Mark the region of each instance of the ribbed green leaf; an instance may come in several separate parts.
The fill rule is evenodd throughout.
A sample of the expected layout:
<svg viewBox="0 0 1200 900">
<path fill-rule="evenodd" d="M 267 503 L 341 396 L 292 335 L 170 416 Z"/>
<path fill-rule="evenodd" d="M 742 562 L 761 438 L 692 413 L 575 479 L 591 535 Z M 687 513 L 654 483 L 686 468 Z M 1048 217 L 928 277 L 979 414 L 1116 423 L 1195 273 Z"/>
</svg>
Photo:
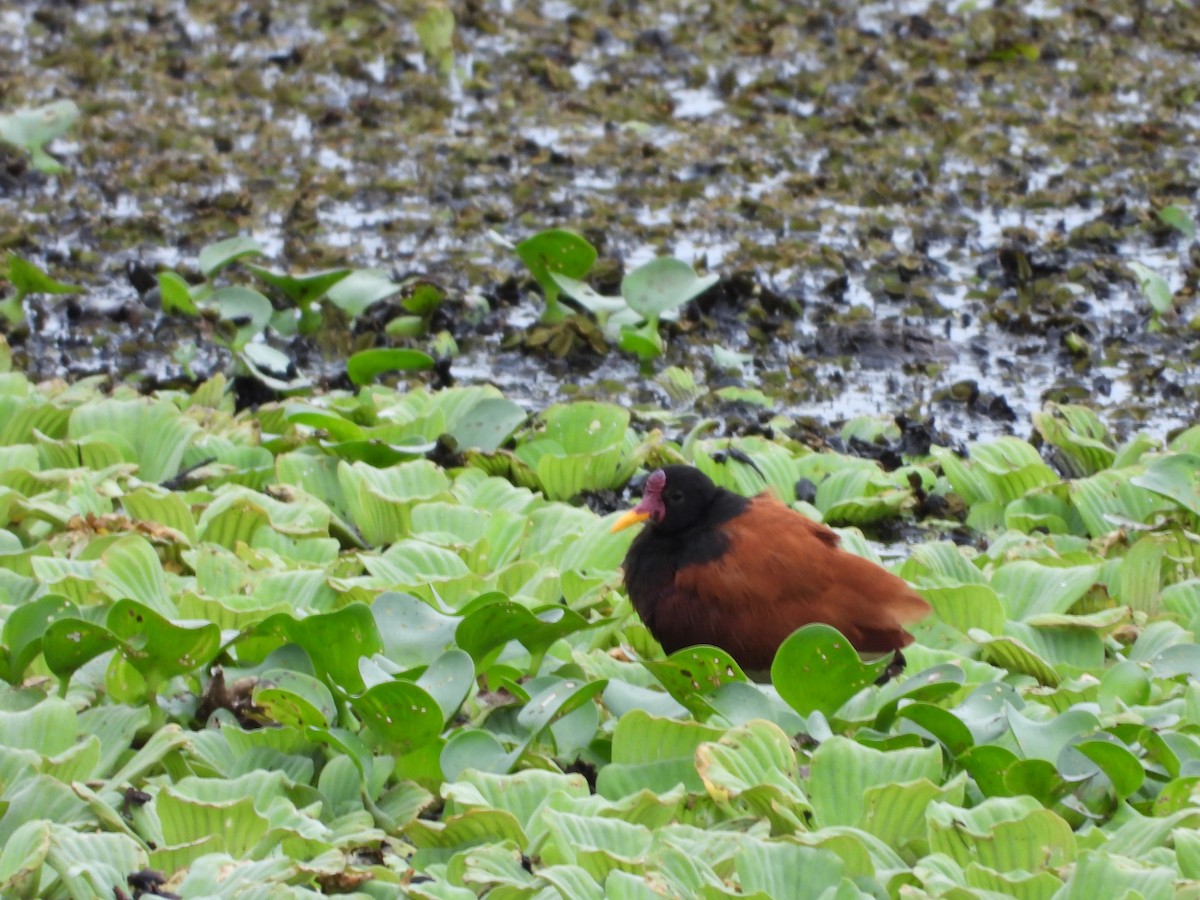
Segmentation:
<svg viewBox="0 0 1200 900">
<path fill-rule="evenodd" d="M 1003 798 L 991 797 L 969 810 L 934 800 L 927 809 L 930 849 L 945 854 L 963 867 L 973 862 L 999 872 L 1034 872 L 1072 862 L 1076 851 L 1075 838 L 1067 822 L 1030 797 Z"/>
<path fill-rule="evenodd" d="M 97 585 L 113 600 L 131 599 L 163 617 L 169 618 L 179 613 L 169 591 L 160 560 L 152 545 L 144 538 L 133 533 L 119 539 L 106 548 L 95 571 Z"/>
<path fill-rule="evenodd" d="M 825 741 L 813 752 L 808 787 L 808 793 L 818 821 L 822 826 L 837 825 L 862 826 L 867 809 L 867 789 L 874 787 L 914 782 L 924 779 L 932 782 L 941 781 L 942 750 L 937 746 L 883 752 L 865 747 L 844 738 L 835 736 Z"/>
<path fill-rule="evenodd" d="M 97 401 L 76 407 L 71 413 L 68 425 L 68 435 L 75 439 L 111 434 L 121 436 L 133 450 L 133 458 L 127 460 L 139 464 L 141 479 L 157 483 L 177 474 L 187 446 L 198 431 L 198 425 L 169 403 L 144 400 L 114 400 Z"/>
</svg>

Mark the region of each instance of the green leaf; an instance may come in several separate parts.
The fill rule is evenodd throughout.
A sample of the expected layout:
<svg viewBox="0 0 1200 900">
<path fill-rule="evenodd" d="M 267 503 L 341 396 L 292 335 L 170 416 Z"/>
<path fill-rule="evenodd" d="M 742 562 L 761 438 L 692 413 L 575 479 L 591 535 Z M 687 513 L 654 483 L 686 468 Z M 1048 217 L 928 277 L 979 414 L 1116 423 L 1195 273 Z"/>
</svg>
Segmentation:
<svg viewBox="0 0 1200 900">
<path fill-rule="evenodd" d="M 542 291 L 547 303 L 542 318 L 543 323 L 561 322 L 565 316 L 558 302 L 560 289 L 550 273 L 558 273 L 574 279 L 580 279 L 589 271 L 597 256 L 596 250 L 587 240 L 572 232 L 559 229 L 549 229 L 535 235 L 517 245 L 514 250 L 529 269 Z"/>
<path fill-rule="evenodd" d="M 482 661 L 491 651 L 502 647 L 510 641 L 517 640 L 532 654 L 539 657 L 558 639 L 589 626 L 587 620 L 574 611 L 561 606 L 547 606 L 534 611 L 496 594 L 496 599 L 472 610 L 464 616 L 455 633 L 455 642 L 477 662 Z"/>
<path fill-rule="evenodd" d="M 934 800 L 927 809 L 930 849 L 937 853 L 945 853 L 962 867 L 974 862 L 999 872 L 1023 871 L 1036 872 L 1050 866 L 1057 867 L 1073 861 L 1076 849 L 1075 839 L 1068 823 L 1031 797 L 1003 798 L 990 797 L 970 810 Z"/>
<path fill-rule="evenodd" d="M 408 754 L 435 740 L 442 731 L 444 714 L 435 698 L 415 683 L 398 680 L 375 685 L 360 696 L 351 698 L 351 704 L 364 723 L 384 741 L 391 752 L 400 755 Z"/>
<path fill-rule="evenodd" d="M 116 445 L 130 448 L 131 454 L 127 461 L 138 463 L 140 478 L 145 481 L 160 482 L 178 474 L 185 452 L 199 431 L 197 423 L 184 415 L 173 405 L 165 401 L 104 399 L 78 406 L 71 413 L 67 430 L 68 437 L 78 440 L 114 435 L 117 441 Z"/>
<path fill-rule="evenodd" d="M 54 594 L 47 594 L 35 600 L 17 607 L 8 615 L 3 627 L 3 642 L 7 650 L 7 677 L 11 684 L 19 684 L 23 681 L 25 671 L 41 651 L 43 637 L 49 625 L 56 620 L 69 616 L 74 617 L 79 614 L 75 605 L 64 597 Z"/>
<path fill-rule="evenodd" d="M 1128 265 L 1137 280 L 1139 291 L 1155 312 L 1159 314 L 1167 312 L 1173 306 L 1173 297 L 1168 282 L 1161 276 L 1144 264 L 1137 262 L 1129 262 Z"/>
<path fill-rule="evenodd" d="M 96 571 L 96 586 L 114 600 L 131 599 L 164 617 L 174 617 L 178 611 L 171 597 L 160 560 L 153 546 L 144 538 L 136 534 L 129 534 L 118 539 L 105 548 Z"/>
<path fill-rule="evenodd" d="M 485 452 L 493 452 L 503 445 L 528 416 L 524 409 L 514 402 L 501 397 L 489 397 L 481 400 L 460 416 L 448 430 L 460 449 L 475 449 Z"/>
<path fill-rule="evenodd" d="M 81 286 L 64 283 L 54 279 L 36 265 L 11 252 L 7 258 L 7 277 L 20 296 L 35 294 L 70 294 L 82 292 Z"/>
<path fill-rule="evenodd" d="M 648 320 L 655 322 L 665 313 L 679 308 L 714 285 L 719 279 L 714 273 L 704 277 L 698 277 L 691 266 L 681 260 L 664 256 L 646 263 L 626 275 L 621 282 L 621 294 L 631 308 Z"/>
<path fill-rule="evenodd" d="M 830 625 L 812 624 L 803 627 L 788 637 L 779 648 L 771 667 L 771 679 L 781 697 L 800 714 L 805 716 L 817 710 L 831 717 L 848 700 L 862 689 L 872 685 L 889 663 L 889 657 L 884 657 L 869 663 L 864 663 L 845 636 Z"/>
<path fill-rule="evenodd" d="M 736 856 L 736 867 L 742 891 L 746 895 L 772 898 L 793 897 L 798 899 L 831 896 L 831 900 L 841 900 L 845 895 L 839 893 L 830 896 L 827 889 L 842 882 L 845 866 L 835 852 L 784 842 L 769 842 L 758 840 L 743 841 Z M 859 896 L 857 888 L 850 885 L 853 893 L 848 896 Z M 797 873 L 804 873 L 801 882 L 797 882 Z"/>
<path fill-rule="evenodd" d="M 1170 204 L 1159 210 L 1157 216 L 1162 223 L 1178 231 L 1189 240 L 1195 240 L 1197 232 L 1195 223 L 1188 211 L 1176 204 Z"/>
<path fill-rule="evenodd" d="M 192 295 L 191 288 L 183 278 L 173 271 L 161 271 L 156 276 L 160 293 L 163 313 L 170 313 L 176 312 L 193 317 L 198 316 L 199 310 Z"/>
<path fill-rule="evenodd" d="M 132 600 L 120 600 L 110 609 L 106 621 L 109 631 L 119 640 L 118 649 L 124 657 L 145 679 L 150 688 L 154 689 L 168 678 L 189 673 L 211 662 L 217 654 L 221 641 L 220 628 L 211 622 L 181 624 L 171 622 L 147 606 Z"/>
<path fill-rule="evenodd" d="M 68 616 L 56 620 L 47 627 L 42 637 L 42 651 L 48 667 L 52 673 L 64 681 L 85 664 L 105 652 L 114 648 L 117 643 L 116 637 L 104 626 L 84 620 Z"/>
<path fill-rule="evenodd" d="M 336 283 L 328 290 L 327 297 L 329 301 L 353 318 L 360 316 L 372 305 L 401 291 L 402 285 L 391 281 L 389 274 L 383 270 L 361 269 L 354 271 Z"/>
<path fill-rule="evenodd" d="M 351 693 L 360 693 L 365 686 L 359 671 L 359 659 L 382 651 L 383 643 L 369 607 L 361 603 L 352 603 L 335 611 L 296 619 L 286 614 L 275 614 L 255 628 L 255 632 L 262 635 L 279 635 L 303 648 L 307 653 L 318 674 L 329 678 L 338 686 Z"/>
<path fill-rule="evenodd" d="M 453 67 L 453 36 L 455 28 L 455 17 L 450 9 L 439 3 L 429 5 L 425 12 L 415 23 L 415 29 L 423 50 L 428 60 L 435 65 L 442 76 L 449 76 Z"/>
<path fill-rule="evenodd" d="M 45 151 L 45 145 L 65 133 L 80 116 L 79 107 L 72 100 L 61 100 L 36 108 L 19 110 L 0 116 L 0 140 L 17 146 L 30 153 L 34 167 L 39 171 L 49 174 L 56 174 L 63 171 L 63 166 Z"/>
<path fill-rule="evenodd" d="M 617 800 L 644 788 L 660 792 L 668 790 L 681 783 L 691 792 L 705 790 L 695 766 L 695 752 L 704 742 L 720 740 L 722 730 L 691 721 L 684 721 L 654 716 L 641 709 L 633 709 L 620 717 L 613 732 L 611 763 L 601 768 L 597 780 L 597 792 L 608 799 Z"/>
<path fill-rule="evenodd" d="M 352 382 L 357 385 L 371 384 L 381 373 L 391 371 L 418 371 L 430 369 L 434 364 L 433 358 L 422 351 L 399 348 L 379 348 L 357 352 L 347 360 L 347 372 Z"/>
<path fill-rule="evenodd" d="M 261 708 L 263 716 L 270 721 L 282 725 L 300 728 L 309 727 L 326 728 L 336 720 L 337 711 L 332 693 L 324 683 L 305 673 L 281 669 L 263 671 L 254 690 L 253 699 L 255 705 Z"/>
<path fill-rule="evenodd" d="M 220 318 L 235 325 L 247 336 L 262 333 L 271 319 L 273 308 L 268 298 L 254 289 L 242 286 L 226 286 L 214 291 L 210 301 L 215 308 Z"/>
<path fill-rule="evenodd" d="M 219 271 L 238 259 L 249 256 L 262 256 L 264 252 L 260 244 L 251 237 L 242 235 L 222 240 L 204 247 L 199 254 L 198 265 L 205 278 L 210 278 Z"/>
<path fill-rule="evenodd" d="M 809 796 L 818 820 L 822 826 L 849 825 L 861 827 L 868 810 L 868 789 L 891 784 L 906 784 L 924 779 L 935 783 L 942 780 L 942 752 L 939 746 L 883 751 L 871 749 L 837 735 L 826 740 L 813 752 L 808 785 Z"/>
<path fill-rule="evenodd" d="M 324 296 L 330 288 L 350 275 L 352 270 L 344 268 L 326 270 L 299 275 L 277 272 L 254 265 L 247 265 L 250 271 L 286 296 L 298 307 L 305 307 Z"/>
<path fill-rule="evenodd" d="M 696 716 L 710 714 L 714 711 L 707 697 L 724 684 L 739 681 L 746 681 L 746 677 L 732 657 L 725 651 L 717 647 L 700 645 L 679 650 L 662 660 L 642 660 L 643 664 L 675 700 L 680 703 Z"/>
<path fill-rule="evenodd" d="M 474 682 L 475 668 L 470 656 L 460 649 L 451 649 L 439 656 L 418 679 L 416 683 L 425 690 L 437 701 L 446 722 L 451 721 L 467 696 Z"/>
<path fill-rule="evenodd" d="M 1180 453 L 1159 457 L 1147 465 L 1144 473 L 1132 477 L 1130 481 L 1137 486 L 1148 489 L 1173 500 L 1196 516 L 1200 516 L 1200 454 Z"/>
</svg>

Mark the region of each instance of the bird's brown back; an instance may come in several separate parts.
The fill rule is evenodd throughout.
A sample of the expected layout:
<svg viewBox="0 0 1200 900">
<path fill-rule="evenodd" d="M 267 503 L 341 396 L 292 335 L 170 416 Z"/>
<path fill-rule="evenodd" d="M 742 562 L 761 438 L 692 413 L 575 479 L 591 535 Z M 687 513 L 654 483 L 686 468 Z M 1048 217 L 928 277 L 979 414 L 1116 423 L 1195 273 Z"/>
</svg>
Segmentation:
<svg viewBox="0 0 1200 900">
<path fill-rule="evenodd" d="M 728 550 L 712 561 L 682 567 L 676 572 L 672 588 L 660 597 L 647 624 L 668 652 L 696 643 L 710 643 L 725 648 L 746 669 L 767 670 L 780 643 L 797 628 L 815 622 L 830 624 L 843 633 L 860 652 L 883 652 L 901 649 L 913 640 L 902 626 L 924 617 L 930 606 L 903 581 L 874 563 L 843 550 L 834 531 L 805 517 L 765 494 L 753 499 L 742 514 L 718 526 L 728 543 Z"/>
</svg>

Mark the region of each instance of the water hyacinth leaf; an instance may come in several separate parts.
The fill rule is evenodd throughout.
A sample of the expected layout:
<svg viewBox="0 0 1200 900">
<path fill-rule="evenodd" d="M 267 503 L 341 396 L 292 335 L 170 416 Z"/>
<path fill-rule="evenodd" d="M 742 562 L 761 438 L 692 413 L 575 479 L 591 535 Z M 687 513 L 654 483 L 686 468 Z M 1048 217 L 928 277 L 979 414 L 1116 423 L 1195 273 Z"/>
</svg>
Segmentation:
<svg viewBox="0 0 1200 900">
<path fill-rule="evenodd" d="M 3 641 L 7 654 L 5 679 L 17 685 L 23 680 L 25 671 L 41 651 L 44 634 L 51 623 L 59 619 L 78 616 L 78 611 L 74 603 L 64 597 L 54 594 L 46 594 L 37 599 L 17 607 L 10 612 L 3 625 Z"/>
<path fill-rule="evenodd" d="M 1146 773 L 1138 758 L 1127 748 L 1114 738 L 1104 740 L 1098 739 L 1084 740 L 1074 743 L 1069 749 L 1081 754 L 1097 766 L 1108 777 L 1118 798 L 1124 799 L 1137 792 L 1144 782 Z M 1066 768 L 1060 759 L 1059 770 Z"/>
<path fill-rule="evenodd" d="M 602 295 L 585 282 L 564 275 L 558 272 L 550 272 L 551 276 L 562 292 L 595 315 L 602 324 L 612 315 L 628 308 L 623 297 Z"/>
<path fill-rule="evenodd" d="M 1053 567 L 1026 560 L 1016 560 L 998 569 L 992 579 L 992 584 L 1004 603 L 1009 618 L 1017 621 L 1036 615 L 1066 612 L 1096 584 L 1101 568 L 1097 565 Z"/>
<path fill-rule="evenodd" d="M 704 787 L 695 767 L 695 752 L 704 742 L 720 740 L 723 731 L 697 722 L 656 716 L 636 707 L 620 717 L 613 732 L 612 762 L 600 770 L 597 780 L 597 793 L 614 801 L 644 787 L 659 792 L 668 790 L 681 783 L 691 792 L 703 791 Z"/>
<path fill-rule="evenodd" d="M 106 651 L 113 649 L 117 643 L 117 638 L 104 626 L 81 619 L 68 616 L 52 621 L 45 630 L 42 640 L 42 651 L 48 667 L 59 679 L 68 679 L 77 669 Z"/>
<path fill-rule="evenodd" d="M 930 604 L 938 618 L 964 635 L 973 628 L 995 635 L 1002 634 L 1006 618 L 1004 608 L 995 590 L 990 585 L 976 584 L 960 584 L 952 586 L 920 588 L 919 594 Z"/>
<path fill-rule="evenodd" d="M 1010 798 L 992 797 L 969 809 L 935 801 L 927 808 L 930 847 L 934 852 L 945 853 L 962 867 L 974 862 L 997 871 L 1039 871 L 1048 866 L 1060 866 L 1073 860 L 1076 852 L 1075 838 L 1068 824 L 1060 817 L 1040 804 L 1035 798 L 1026 796 Z"/>
<path fill-rule="evenodd" d="M 1047 403 L 1043 410 L 1032 415 L 1033 423 L 1046 441 L 1056 448 L 1071 477 L 1083 477 L 1094 474 L 1111 466 L 1115 458 L 1115 451 L 1107 444 L 1108 432 L 1095 413 L 1085 407 L 1066 404 Z"/>
<path fill-rule="evenodd" d="M 712 646 L 700 645 L 679 650 L 662 660 L 643 660 L 642 663 L 674 699 L 685 707 L 697 717 L 711 715 L 714 711 L 706 697 L 726 683 L 747 680 L 740 667 L 726 651 Z"/>
<path fill-rule="evenodd" d="M 456 781 L 468 770 L 498 774 L 509 772 L 523 751 L 523 745 L 510 751 L 489 731 L 461 729 L 455 732 L 446 743 L 440 754 L 440 765 L 447 781 Z"/>
<path fill-rule="evenodd" d="M 400 348 L 376 348 L 355 353 L 347 361 L 347 373 L 354 384 L 361 386 L 373 382 L 380 373 L 392 371 L 421 371 L 431 369 L 434 364 L 433 358 L 422 351 Z"/>
<path fill-rule="evenodd" d="M 556 720 L 566 716 L 602 693 L 607 684 L 607 679 L 585 681 L 550 677 L 548 685 L 530 696 L 528 701 L 517 715 L 517 723 L 524 728 L 535 738 L 548 726 Z"/>
<path fill-rule="evenodd" d="M 967 636 L 980 645 L 982 658 L 996 666 L 1030 675 L 1047 687 L 1057 687 L 1061 682 L 1061 677 L 1052 665 L 1019 640 L 1008 636 L 991 636 L 978 629 L 971 629 Z"/>
<path fill-rule="evenodd" d="M 441 655 L 421 674 L 416 683 L 425 690 L 435 699 L 442 711 L 444 720 L 448 722 L 452 719 L 467 696 L 474 681 L 475 668 L 470 655 L 459 649 L 451 649 Z"/>
<path fill-rule="evenodd" d="M 352 603 L 337 610 L 296 619 L 286 614 L 278 614 L 269 618 L 255 629 L 256 634 L 280 636 L 304 649 L 318 674 L 331 679 L 337 685 L 350 693 L 361 693 L 365 687 L 357 664 L 361 657 L 368 657 L 383 651 L 383 643 L 370 608 L 362 603 Z"/>
<path fill-rule="evenodd" d="M 582 279 L 591 268 L 597 256 L 596 250 L 587 240 L 573 232 L 560 229 L 549 229 L 538 233 L 517 245 L 514 250 L 527 267 L 542 290 L 546 301 L 546 308 L 542 316 L 542 322 L 551 324 L 562 320 L 566 316 L 558 302 L 560 289 L 550 273 L 558 273 L 574 279 Z"/>
<path fill-rule="evenodd" d="M 279 350 L 259 341 L 251 341 L 242 348 L 240 355 L 253 376 L 272 389 L 280 391 L 296 390 L 312 385 L 311 380 L 300 376 L 291 357 Z"/>
<path fill-rule="evenodd" d="M 171 597 L 160 560 L 153 546 L 144 538 L 136 534 L 130 534 L 115 541 L 103 550 L 99 564 L 95 570 L 96 586 L 114 600 L 129 598 L 164 617 L 173 617 L 178 612 Z"/>
<path fill-rule="evenodd" d="M 191 288 L 185 280 L 175 272 L 169 271 L 158 272 L 156 277 L 159 289 L 163 313 L 171 313 L 176 312 L 193 317 L 199 314 L 199 310 L 193 297 Z"/>
<path fill-rule="evenodd" d="M 681 260 L 670 257 L 663 257 L 648 262 L 625 275 L 621 284 L 621 294 L 630 307 L 648 320 L 656 322 L 666 312 L 677 309 L 713 286 L 719 280 L 716 274 L 699 277 L 691 266 Z"/>
<path fill-rule="evenodd" d="M 383 653 L 389 659 L 407 669 L 430 664 L 455 642 L 455 632 L 462 621 L 460 617 L 442 613 L 427 602 L 411 595 L 397 592 L 385 592 L 377 597 L 371 607 L 383 645 Z"/>
<path fill-rule="evenodd" d="M 56 174 L 63 171 L 63 166 L 46 152 L 45 145 L 67 132 L 80 116 L 80 110 L 73 100 L 61 100 L 35 108 L 18 110 L 7 114 L 0 114 L 0 141 L 20 147 L 30 154 L 32 164 L 38 171 L 48 174 Z"/>
<path fill-rule="evenodd" d="M 144 677 L 151 688 L 174 676 L 186 674 L 212 661 L 218 653 L 221 643 L 220 627 L 210 622 L 177 623 L 170 621 L 142 603 L 131 600 L 121 600 L 114 604 L 107 615 L 106 624 L 109 630 L 119 641 L 117 648 L 129 663 Z"/>
<path fill-rule="evenodd" d="M 893 679 L 881 687 L 878 698 L 879 710 L 876 720 L 876 727 L 883 730 L 889 726 L 898 706 L 903 702 L 923 701 L 934 702 L 958 693 L 966 678 L 961 666 L 950 663 L 944 663 L 914 673 L 902 680 Z"/>
<path fill-rule="evenodd" d="M 350 703 L 356 713 L 369 728 L 385 742 L 390 752 L 399 755 L 408 754 L 436 739 L 443 729 L 443 713 L 436 700 L 425 690 L 413 682 L 397 680 L 376 685 L 357 697 L 352 697 Z"/>
<path fill-rule="evenodd" d="M 619 329 L 618 346 L 623 350 L 636 356 L 643 361 L 655 359 L 662 355 L 664 351 L 664 346 L 661 336 L 653 322 L 649 322 L 642 326 L 624 325 Z"/>
<path fill-rule="evenodd" d="M 846 866 L 833 851 L 787 843 L 749 840 L 742 843 L 736 858 L 736 869 L 742 891 L 746 896 L 812 898 L 829 896 L 835 900 L 843 900 L 840 890 L 830 895 L 826 886 L 845 884 L 854 890 L 853 896 L 858 896 L 858 889 L 842 879 Z M 796 877 L 798 872 L 803 872 L 807 890 L 798 885 Z"/>
<path fill-rule="evenodd" d="M 424 281 L 409 283 L 404 297 L 400 302 L 402 307 L 417 316 L 426 319 L 439 307 L 445 298 L 445 293 L 440 287 L 433 283 Z"/>
<path fill-rule="evenodd" d="M 273 287 L 289 299 L 298 307 L 303 307 L 322 297 L 336 284 L 351 274 L 351 270 L 347 268 L 332 269 L 297 275 L 270 270 L 256 265 L 251 264 L 246 267 L 258 277 Z"/>
<path fill-rule="evenodd" d="M 1200 455 L 1189 453 L 1178 453 L 1159 458 L 1148 464 L 1144 472 L 1129 479 L 1133 484 L 1169 498 L 1188 510 L 1195 516 L 1200 516 Z"/>
<path fill-rule="evenodd" d="M 493 452 L 503 445 L 513 433 L 528 417 L 528 413 L 516 403 L 501 397 L 492 397 L 481 400 L 459 417 L 449 429 L 449 433 L 455 440 L 459 449 L 473 449 L 485 452 Z"/>
<path fill-rule="evenodd" d="M 1013 736 L 1025 757 L 1042 759 L 1056 764 L 1062 751 L 1077 738 L 1090 736 L 1100 730 L 1100 722 L 1093 713 L 1081 708 L 1072 708 L 1048 721 L 1034 721 L 1017 710 L 1009 706 L 1008 719 Z"/>
<path fill-rule="evenodd" d="M 803 716 L 817 710 L 830 717 L 848 700 L 864 688 L 873 684 L 890 662 L 887 656 L 871 662 L 864 662 L 844 635 L 830 625 L 814 624 L 802 627 L 787 638 L 777 652 L 771 668 L 771 680 L 784 700 Z"/>
<path fill-rule="evenodd" d="M 7 278 L 20 296 L 35 294 L 69 294 L 78 293 L 83 289 L 79 286 L 61 282 L 53 278 L 38 266 L 13 253 L 7 255 Z"/>
<path fill-rule="evenodd" d="M 1021 759 L 1013 762 L 1004 769 L 1003 775 L 1004 793 L 1008 796 L 1030 796 L 1035 798 L 1046 807 L 1052 807 L 1070 793 L 1077 783 L 1087 779 L 1083 776 L 1068 778 L 1063 774 L 1062 770 L 1050 762 L 1040 759 Z"/>
<path fill-rule="evenodd" d="M 950 711 L 930 703 L 913 702 L 898 710 L 897 717 L 906 720 L 916 726 L 919 733 L 937 740 L 944 746 L 951 756 L 957 757 L 969 750 L 975 744 L 970 730 L 962 721 Z M 905 730 L 903 723 L 900 729 Z"/>
<path fill-rule="evenodd" d="M 119 439 L 115 446 L 126 446 L 132 449 L 133 458 L 128 461 L 139 464 L 139 477 L 145 481 L 160 482 L 177 474 L 188 446 L 200 429 L 196 422 L 182 415 L 176 407 L 166 401 L 106 399 L 78 406 L 71 412 L 66 435 L 76 441 L 91 437 L 115 435 Z"/>
<path fill-rule="evenodd" d="M 958 757 L 957 762 L 972 777 L 983 796 L 1010 796 L 1012 792 L 1006 782 L 1006 775 L 1009 769 L 1020 761 L 1016 754 L 1006 748 L 990 744 L 981 744 L 968 749 Z"/>
<path fill-rule="evenodd" d="M 263 332 L 271 318 L 273 309 L 268 298 L 256 290 L 242 286 L 225 286 L 214 291 L 210 301 L 216 309 L 217 313 L 220 318 L 237 326 L 245 337 Z"/>
<path fill-rule="evenodd" d="M 331 692 L 324 683 L 310 675 L 292 670 L 275 669 L 263 672 L 254 690 L 253 703 L 262 710 L 262 716 L 267 720 L 283 726 L 325 728 L 336 720 L 336 706 Z"/>
<path fill-rule="evenodd" d="M 204 247 L 198 256 L 198 266 L 205 277 L 210 278 L 219 271 L 233 262 L 244 257 L 265 255 L 262 246 L 255 240 L 248 236 L 241 235 L 219 241 Z"/>
<path fill-rule="evenodd" d="M 1192 679 L 1200 679 L 1200 645 L 1185 643 L 1168 647 L 1150 659 L 1150 672 L 1156 678 L 1176 678 L 1185 675 Z"/>
<path fill-rule="evenodd" d="M 1161 314 L 1170 310 L 1173 303 L 1173 297 L 1168 283 L 1165 278 L 1144 264 L 1137 262 L 1129 262 L 1128 265 L 1137 280 L 1139 290 L 1143 297 L 1150 305 L 1155 313 Z"/>
<path fill-rule="evenodd" d="M 1160 222 L 1173 228 L 1190 240 L 1196 239 L 1197 231 L 1195 222 L 1187 210 L 1176 204 L 1170 204 L 1157 211 L 1157 215 Z"/>
<path fill-rule="evenodd" d="M 402 285 L 392 281 L 387 271 L 372 269 L 361 269 L 353 271 L 328 289 L 327 299 L 352 318 L 356 318 L 364 313 L 373 304 L 399 293 L 402 289 Z"/>
<path fill-rule="evenodd" d="M 819 823 L 824 827 L 839 825 L 861 826 L 867 807 L 867 788 L 893 784 L 904 784 L 924 779 L 935 783 L 941 780 L 942 752 L 939 746 L 903 749 L 885 752 L 866 747 L 840 736 L 835 736 L 824 741 L 812 754 L 807 792 Z"/>
<path fill-rule="evenodd" d="M 531 610 L 521 604 L 505 599 L 499 599 L 465 614 L 455 633 L 455 642 L 477 662 L 482 661 L 488 654 L 513 640 L 519 641 L 531 654 L 540 657 L 550 645 L 562 637 L 587 627 L 588 621 L 576 611 L 560 606 L 552 606 Z"/>
</svg>

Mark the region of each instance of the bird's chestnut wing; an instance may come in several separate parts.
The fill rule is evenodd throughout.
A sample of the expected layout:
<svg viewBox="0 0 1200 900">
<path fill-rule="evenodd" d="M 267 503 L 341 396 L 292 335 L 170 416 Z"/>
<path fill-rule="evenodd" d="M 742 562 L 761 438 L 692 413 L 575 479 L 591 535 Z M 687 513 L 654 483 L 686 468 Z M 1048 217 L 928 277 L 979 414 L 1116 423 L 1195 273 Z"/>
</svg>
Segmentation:
<svg viewBox="0 0 1200 900">
<path fill-rule="evenodd" d="M 902 580 L 877 565 L 840 548 L 837 534 L 765 495 L 754 499 L 744 513 L 720 525 L 729 549 L 713 560 L 680 568 L 675 576 L 673 589 L 660 603 L 655 616 L 662 644 L 714 643 L 726 648 L 746 668 L 767 669 L 780 643 L 795 629 L 814 622 L 828 623 L 846 635 L 859 651 L 884 652 L 906 646 L 913 638 L 901 627 L 926 615 L 930 607 Z"/>
</svg>

